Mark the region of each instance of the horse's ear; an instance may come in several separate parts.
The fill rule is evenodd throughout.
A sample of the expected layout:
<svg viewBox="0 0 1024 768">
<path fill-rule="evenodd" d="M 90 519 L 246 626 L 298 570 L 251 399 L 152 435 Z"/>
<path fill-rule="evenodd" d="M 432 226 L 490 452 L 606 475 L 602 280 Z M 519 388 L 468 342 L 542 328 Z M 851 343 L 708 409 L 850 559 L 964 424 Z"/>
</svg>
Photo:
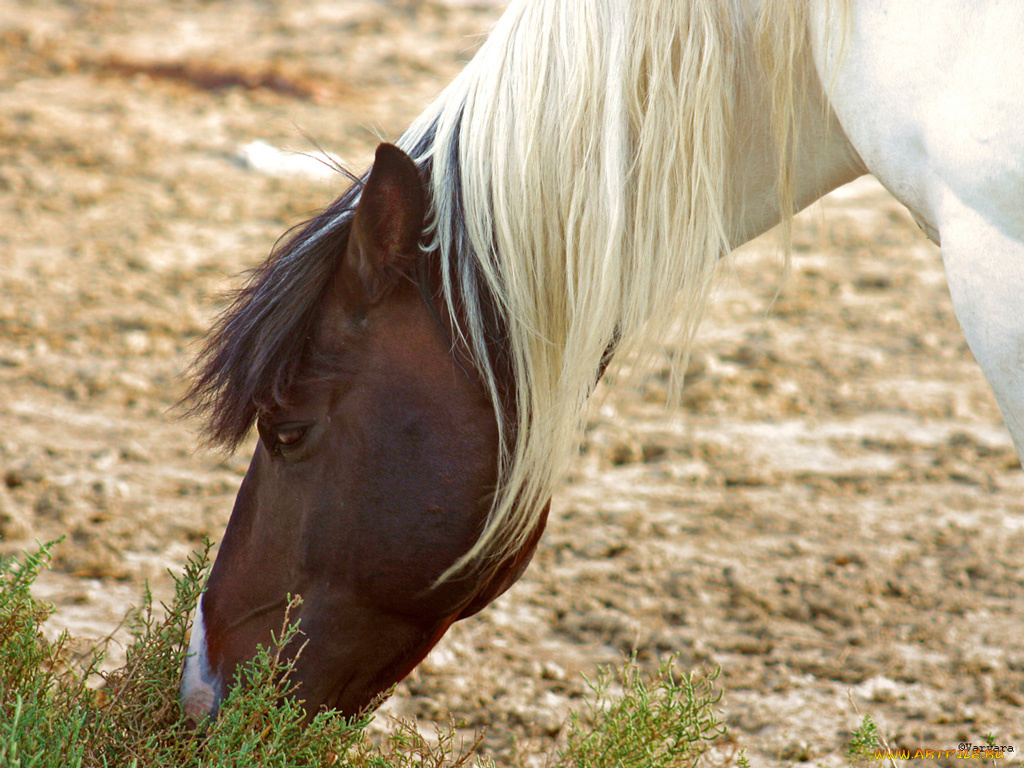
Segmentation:
<svg viewBox="0 0 1024 768">
<path fill-rule="evenodd" d="M 370 301 L 377 300 L 404 275 L 408 275 L 419 253 L 419 246 L 426 210 L 425 192 L 416 165 L 403 151 L 391 144 L 383 143 L 377 148 L 374 164 L 366 181 L 353 219 L 346 256 L 346 266 L 352 269 Z"/>
</svg>

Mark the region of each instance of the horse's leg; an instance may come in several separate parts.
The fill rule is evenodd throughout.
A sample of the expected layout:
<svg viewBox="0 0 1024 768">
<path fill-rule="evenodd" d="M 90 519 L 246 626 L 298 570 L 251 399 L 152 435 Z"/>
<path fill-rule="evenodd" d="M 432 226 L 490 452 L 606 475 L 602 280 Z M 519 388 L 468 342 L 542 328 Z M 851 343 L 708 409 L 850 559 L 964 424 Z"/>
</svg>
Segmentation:
<svg viewBox="0 0 1024 768">
<path fill-rule="evenodd" d="M 941 248 L 954 309 L 972 352 L 988 379 L 1020 457 L 1024 460 L 1024 244 L 1011 223 L 1001 217 L 998 207 L 985 211 L 980 203 L 972 207 L 951 191 L 946 191 L 939 206 Z"/>
</svg>

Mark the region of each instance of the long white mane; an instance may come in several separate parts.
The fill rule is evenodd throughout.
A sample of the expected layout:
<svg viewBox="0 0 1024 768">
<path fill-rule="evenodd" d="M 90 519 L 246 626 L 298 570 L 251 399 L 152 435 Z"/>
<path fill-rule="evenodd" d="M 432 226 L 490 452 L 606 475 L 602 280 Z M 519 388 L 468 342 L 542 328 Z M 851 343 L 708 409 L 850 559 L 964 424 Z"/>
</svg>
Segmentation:
<svg viewBox="0 0 1024 768">
<path fill-rule="evenodd" d="M 500 483 L 487 524 L 476 545 L 445 576 L 483 557 L 500 557 L 523 545 L 576 449 L 581 415 L 607 350 L 625 351 L 670 327 L 679 329 L 680 370 L 704 309 L 716 263 L 733 245 L 727 240 L 729 147 L 736 124 L 736 67 L 760 67 L 770 90 L 779 169 L 788 168 L 798 90 L 793 75 L 806 52 L 807 6 L 800 0 L 767 0 L 756 12 L 739 0 L 518 0 L 508 9 L 474 59 L 399 141 L 418 162 L 431 164 L 432 222 L 425 247 L 440 250 L 448 308 L 467 318 L 466 340 L 495 400 L 499 426 L 515 432 L 501 459 Z M 495 371 L 484 344 L 482 296 L 495 299 L 508 333 L 514 369 L 517 423 L 506 426 Z M 792 212 L 789 174 L 782 171 L 779 193 L 781 211 Z"/>
</svg>

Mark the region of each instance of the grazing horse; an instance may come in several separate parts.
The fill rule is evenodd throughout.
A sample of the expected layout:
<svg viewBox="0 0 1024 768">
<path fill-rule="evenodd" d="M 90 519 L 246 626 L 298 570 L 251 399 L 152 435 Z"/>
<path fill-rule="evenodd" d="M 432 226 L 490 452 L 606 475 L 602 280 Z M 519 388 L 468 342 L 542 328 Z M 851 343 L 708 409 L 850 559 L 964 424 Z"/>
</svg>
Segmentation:
<svg viewBox="0 0 1024 768">
<path fill-rule="evenodd" d="M 870 171 L 908 207 L 928 237 L 940 244 L 957 316 L 994 392 L 1019 453 L 1024 452 L 1024 129 L 1024 4 L 994 0 L 858 0 L 854 3 L 799 0 L 524 0 L 512 3 L 472 62 L 396 144 L 380 146 L 370 171 L 259 266 L 210 333 L 189 398 L 216 443 L 236 448 L 255 423 L 260 437 L 197 613 L 180 695 L 190 716 L 213 715 L 240 665 L 281 626 L 289 594 L 304 598 L 297 615 L 305 643 L 292 678 L 309 716 L 324 707 L 352 714 L 412 669 L 455 621 L 479 611 L 521 576 L 544 528 L 550 496 L 576 445 L 581 411 L 611 357 L 670 329 L 691 342 L 718 259 L 841 184 Z"/>
</svg>

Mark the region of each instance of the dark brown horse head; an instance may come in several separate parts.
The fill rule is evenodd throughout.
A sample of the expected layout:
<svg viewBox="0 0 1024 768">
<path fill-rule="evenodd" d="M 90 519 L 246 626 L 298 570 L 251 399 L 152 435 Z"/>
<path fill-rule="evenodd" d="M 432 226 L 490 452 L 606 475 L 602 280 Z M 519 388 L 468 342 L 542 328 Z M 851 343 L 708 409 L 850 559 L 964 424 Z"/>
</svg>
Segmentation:
<svg viewBox="0 0 1024 768">
<path fill-rule="evenodd" d="M 438 278 L 420 244 L 427 204 L 419 169 L 401 150 L 383 144 L 344 225 L 329 227 L 337 209 L 314 221 L 256 273 L 213 333 L 193 396 L 210 414 L 215 438 L 236 445 L 254 420 L 260 436 L 197 614 L 182 686 L 183 708 L 193 717 L 214 713 L 240 667 L 281 628 L 289 595 L 302 596 L 297 614 L 303 647 L 292 678 L 309 717 L 324 706 L 352 715 L 413 669 L 453 622 L 478 611 L 517 580 L 532 554 L 543 522 L 523 549 L 499 562 L 471 568 L 438 582 L 480 534 L 496 488 L 499 439 L 494 406 L 460 343 L 453 318 L 435 300 Z"/>
</svg>

